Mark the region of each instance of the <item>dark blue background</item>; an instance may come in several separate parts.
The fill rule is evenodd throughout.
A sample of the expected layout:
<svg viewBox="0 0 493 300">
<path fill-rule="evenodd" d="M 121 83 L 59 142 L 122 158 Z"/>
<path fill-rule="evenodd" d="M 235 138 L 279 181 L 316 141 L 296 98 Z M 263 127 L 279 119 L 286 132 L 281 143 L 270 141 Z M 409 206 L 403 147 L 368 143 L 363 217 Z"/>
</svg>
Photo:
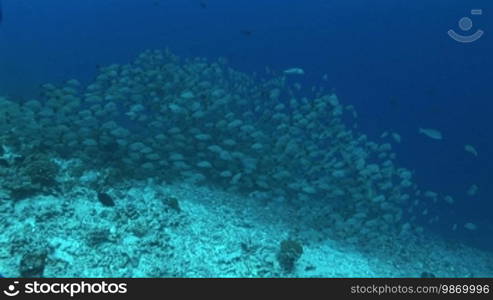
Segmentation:
<svg viewBox="0 0 493 300">
<path fill-rule="evenodd" d="M 360 0 L 202 0 L 54 0 L 46 1 L 24 0 L 4 0 L 4 19 L 0 29 L 0 93 L 26 98 L 35 96 L 39 85 L 46 82 L 57 82 L 73 77 L 88 81 L 95 75 L 97 65 L 128 62 L 143 49 L 168 47 L 179 56 L 227 57 L 233 67 L 246 72 L 262 74 L 266 66 L 278 71 L 293 67 L 302 67 L 307 74 L 300 80 L 304 86 L 323 85 L 329 90 L 334 89 L 344 103 L 355 105 L 359 115 L 360 129 L 375 139 L 384 131 L 390 129 L 401 134 L 404 142 L 395 146 L 400 165 L 415 171 L 415 179 L 422 189 L 453 196 L 456 200 L 455 206 L 429 206 L 430 210 L 441 215 L 441 222 L 432 228 L 451 237 L 491 246 L 493 199 L 491 176 L 493 168 L 493 103 L 493 60 L 491 56 L 493 48 L 493 2 L 456 0 L 415 1 L 395 0 L 370 1 Z M 456 22 L 463 16 L 469 16 L 474 20 L 473 30 L 482 29 L 486 32 L 480 40 L 470 44 L 459 44 L 446 35 L 448 29 L 460 30 Z M 443 132 L 444 140 L 435 141 L 418 134 L 418 127 L 436 128 Z M 465 144 L 475 145 L 479 153 L 478 159 L 463 150 Z M 466 222 L 475 222 L 481 227 L 475 232 L 469 232 L 461 227 Z M 476 197 L 468 197 L 465 192 L 474 183 L 481 189 Z M 482 8 L 483 16 L 470 16 L 472 8 Z M 459 223 L 459 230 L 452 234 L 451 225 Z M 253 31 L 250 36 L 240 34 L 241 29 Z M 329 81 L 320 80 L 325 73 Z"/>
</svg>

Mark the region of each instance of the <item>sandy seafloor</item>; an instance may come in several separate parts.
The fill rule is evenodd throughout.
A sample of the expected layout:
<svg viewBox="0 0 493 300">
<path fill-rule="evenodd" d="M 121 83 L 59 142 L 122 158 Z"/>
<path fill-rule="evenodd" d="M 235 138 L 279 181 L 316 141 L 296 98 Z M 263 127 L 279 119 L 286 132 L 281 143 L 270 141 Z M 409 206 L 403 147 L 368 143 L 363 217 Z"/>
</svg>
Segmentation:
<svg viewBox="0 0 493 300">
<path fill-rule="evenodd" d="M 317 208 L 297 209 L 286 203 L 265 203 L 250 197 L 237 195 L 205 186 L 195 186 L 188 183 L 147 182 L 122 183 L 108 191 L 117 205 L 105 208 L 97 199 L 96 192 L 87 184 L 66 187 L 64 195 L 40 195 L 14 202 L 0 192 L 0 273 L 7 277 L 18 277 L 20 260 L 23 254 L 41 248 L 48 252 L 44 273 L 44 277 L 419 277 L 422 272 L 430 272 L 439 277 L 493 277 L 493 253 L 472 248 L 454 241 L 447 241 L 426 232 L 393 237 L 383 236 L 357 245 L 331 238 L 331 228 L 317 220 Z M 295 238 L 303 244 L 303 253 L 292 273 L 284 273 L 277 260 L 280 242 L 287 238 Z M 171 197 L 178 200 L 179 212 L 163 200 Z"/>
</svg>

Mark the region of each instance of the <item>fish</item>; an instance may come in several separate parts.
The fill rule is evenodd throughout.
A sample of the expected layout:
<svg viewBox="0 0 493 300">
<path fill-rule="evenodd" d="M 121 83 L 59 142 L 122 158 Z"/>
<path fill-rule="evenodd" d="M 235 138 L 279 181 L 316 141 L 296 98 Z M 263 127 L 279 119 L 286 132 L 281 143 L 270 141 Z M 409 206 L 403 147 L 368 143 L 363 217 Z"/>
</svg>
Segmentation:
<svg viewBox="0 0 493 300">
<path fill-rule="evenodd" d="M 465 151 L 466 151 L 472 154 L 477 157 L 478 155 L 478 153 L 476 149 L 471 145 L 465 145 L 465 148 L 464 146 Z"/>
<path fill-rule="evenodd" d="M 110 207 L 115 206 L 115 203 L 111 196 L 106 193 L 102 192 L 98 192 L 97 197 L 98 199 L 103 205 L 104 206 Z"/>
<path fill-rule="evenodd" d="M 425 128 L 419 128 L 419 133 L 423 134 L 430 138 L 438 140 L 442 140 L 443 138 L 443 136 L 441 132 L 437 130 L 433 129 Z"/>
<path fill-rule="evenodd" d="M 304 74 L 304 70 L 300 68 L 291 68 L 286 70 L 285 69 L 284 74 L 291 75 L 302 75 Z"/>
<path fill-rule="evenodd" d="M 467 195 L 473 197 L 471 196 L 475 196 L 478 193 L 479 189 L 480 188 L 476 185 L 474 184 L 468 189 L 467 194 Z"/>
<path fill-rule="evenodd" d="M 392 137 L 396 143 L 400 143 L 401 141 L 401 136 L 398 134 L 394 132 L 393 134 L 392 132 Z"/>
<path fill-rule="evenodd" d="M 476 230 L 479 227 L 476 224 L 472 223 L 469 222 L 469 223 L 464 224 L 464 228 L 465 228 L 472 231 Z"/>
</svg>

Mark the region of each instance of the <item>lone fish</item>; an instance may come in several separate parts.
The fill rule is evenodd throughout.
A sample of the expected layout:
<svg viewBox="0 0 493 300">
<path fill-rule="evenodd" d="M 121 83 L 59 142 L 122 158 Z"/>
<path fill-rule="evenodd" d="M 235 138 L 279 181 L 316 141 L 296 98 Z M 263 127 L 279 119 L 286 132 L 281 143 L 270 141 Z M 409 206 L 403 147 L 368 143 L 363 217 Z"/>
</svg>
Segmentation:
<svg viewBox="0 0 493 300">
<path fill-rule="evenodd" d="M 478 153 L 476 149 L 471 145 L 465 145 L 465 148 L 464 146 L 465 151 L 466 151 L 477 157 L 478 155 Z"/>
<path fill-rule="evenodd" d="M 302 75 L 304 74 L 304 70 L 300 68 L 291 68 L 284 71 L 284 73 L 288 75 Z"/>
<path fill-rule="evenodd" d="M 401 136 L 397 133 L 393 132 L 392 135 L 392 137 L 396 143 L 400 143 L 401 141 Z"/>
<path fill-rule="evenodd" d="M 441 132 L 437 130 L 433 129 L 419 128 L 419 133 L 423 134 L 429 137 L 430 138 L 438 140 L 441 140 L 443 137 Z"/>
<path fill-rule="evenodd" d="M 471 196 L 475 196 L 478 192 L 479 190 L 479 187 L 477 185 L 473 184 L 467 191 L 467 195 L 473 197 Z"/>
<path fill-rule="evenodd" d="M 479 227 L 476 224 L 468 222 L 469 223 L 464 224 L 464 228 L 465 228 L 472 231 L 476 230 Z"/>
</svg>

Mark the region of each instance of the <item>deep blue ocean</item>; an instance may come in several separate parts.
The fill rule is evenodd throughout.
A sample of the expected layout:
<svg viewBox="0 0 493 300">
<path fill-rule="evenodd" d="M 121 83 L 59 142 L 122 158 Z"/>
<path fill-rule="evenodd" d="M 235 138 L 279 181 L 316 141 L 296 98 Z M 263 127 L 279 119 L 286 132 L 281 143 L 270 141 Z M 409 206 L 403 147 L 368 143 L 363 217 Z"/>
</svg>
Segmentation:
<svg viewBox="0 0 493 300">
<path fill-rule="evenodd" d="M 304 87 L 321 86 L 334 91 L 345 105 L 354 105 L 359 115 L 358 129 L 374 140 L 387 130 L 400 133 L 403 142 L 394 145 L 398 163 L 414 172 L 414 179 L 421 189 L 452 196 L 455 200 L 454 207 L 429 204 L 427 208 L 440 216 L 440 221 L 429 226 L 425 217 L 420 221 L 432 230 L 450 238 L 493 249 L 493 183 L 493 56 L 493 1 L 442 0 L 424 1 L 255 0 L 54 0 L 46 1 L 24 0 L 2 0 L 3 19 L 0 28 L 0 94 L 20 99 L 37 98 L 39 85 L 48 82 L 61 82 L 72 77 L 87 83 L 93 78 L 100 66 L 128 62 L 145 49 L 167 48 L 182 57 L 226 58 L 231 67 L 246 73 L 264 74 L 265 67 L 279 71 L 294 67 L 304 68 L 305 76 L 288 80 L 301 83 Z M 446 33 L 451 29 L 466 36 L 482 29 L 485 34 L 473 43 L 459 43 Z M 435 128 L 443 134 L 443 140 L 431 139 L 419 133 L 418 128 Z M 473 21 L 472 28 L 466 32 L 457 22 L 466 17 Z M 464 145 L 473 145 L 478 153 L 477 158 L 464 150 Z M 469 221 L 479 228 L 472 232 L 461 227 Z M 480 189 L 471 197 L 466 193 L 473 184 Z M 471 14 L 472 9 L 481 9 L 483 14 Z M 459 230 L 451 231 L 453 224 L 459 224 Z"/>
</svg>

